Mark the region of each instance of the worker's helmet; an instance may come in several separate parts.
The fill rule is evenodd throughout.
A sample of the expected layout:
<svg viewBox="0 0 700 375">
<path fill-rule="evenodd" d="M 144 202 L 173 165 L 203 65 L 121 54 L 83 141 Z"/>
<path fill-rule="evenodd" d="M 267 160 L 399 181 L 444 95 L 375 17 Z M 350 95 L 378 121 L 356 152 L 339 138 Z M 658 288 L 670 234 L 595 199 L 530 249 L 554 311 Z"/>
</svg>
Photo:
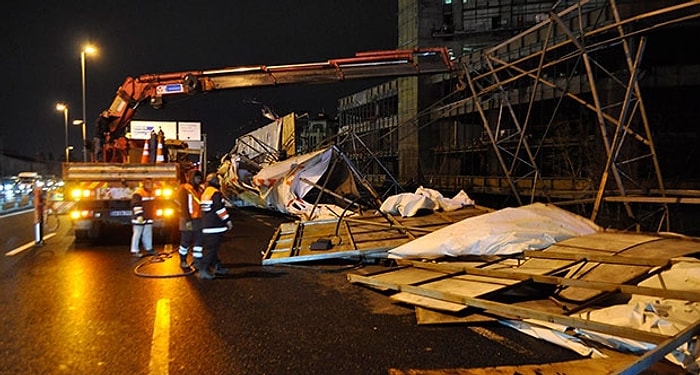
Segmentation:
<svg viewBox="0 0 700 375">
<path fill-rule="evenodd" d="M 206 177 L 206 179 L 205 180 L 208 185 L 216 187 L 220 187 L 219 176 L 215 173 L 209 173 Z"/>
</svg>

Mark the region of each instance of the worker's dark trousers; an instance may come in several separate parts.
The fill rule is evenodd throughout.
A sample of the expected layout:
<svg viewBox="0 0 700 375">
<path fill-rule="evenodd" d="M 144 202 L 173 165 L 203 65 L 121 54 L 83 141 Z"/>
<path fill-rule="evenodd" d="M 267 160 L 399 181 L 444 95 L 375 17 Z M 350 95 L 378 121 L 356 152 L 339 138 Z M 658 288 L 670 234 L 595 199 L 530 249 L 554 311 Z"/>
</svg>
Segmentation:
<svg viewBox="0 0 700 375">
<path fill-rule="evenodd" d="M 36 246 L 37 245 L 43 244 L 43 210 L 37 210 L 35 213 L 34 232 L 34 236 Z"/>
<path fill-rule="evenodd" d="M 179 254 L 186 257 L 190 248 L 192 248 L 193 258 L 198 262 L 203 256 L 201 224 L 201 219 L 191 219 L 192 229 L 188 230 L 185 225 L 185 220 L 181 218 L 180 232 L 181 236 L 180 241 Z"/>
<path fill-rule="evenodd" d="M 220 245 L 223 235 L 223 231 L 222 233 L 203 233 L 204 256 L 203 256 L 200 268 L 207 270 L 212 267 L 218 258 L 218 249 Z"/>
</svg>

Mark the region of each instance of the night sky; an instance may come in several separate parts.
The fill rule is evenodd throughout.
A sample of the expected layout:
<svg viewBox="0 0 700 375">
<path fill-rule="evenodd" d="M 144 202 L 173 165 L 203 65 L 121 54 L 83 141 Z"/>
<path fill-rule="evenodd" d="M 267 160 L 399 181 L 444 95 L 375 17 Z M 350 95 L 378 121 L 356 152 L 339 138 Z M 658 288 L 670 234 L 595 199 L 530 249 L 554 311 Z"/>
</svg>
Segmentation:
<svg viewBox="0 0 700 375">
<path fill-rule="evenodd" d="M 0 27 L 2 79 L 0 126 L 0 139 L 6 153 L 61 159 L 64 152 L 64 114 L 55 109 L 56 102 L 65 102 L 69 108 L 69 144 L 74 146 L 73 159 L 82 157 L 81 128 L 72 124 L 73 119 L 82 119 L 82 100 L 80 54 L 83 43 L 90 42 L 99 49 L 98 55 L 86 57 L 88 139 L 94 135 L 94 121 L 110 104 L 118 87 L 127 76 L 220 68 L 245 65 L 274 65 L 325 61 L 332 58 L 353 56 L 356 52 L 397 48 L 397 2 L 392 0 L 223 1 L 66 1 L 48 2 L 32 0 L 5 2 Z M 379 79 L 319 85 L 266 88 L 237 89 L 188 97 L 170 98 L 165 108 L 156 111 L 147 106 L 141 107 L 134 120 L 202 121 L 202 131 L 208 135 L 209 153 L 213 155 L 229 151 L 237 136 L 269 122 L 261 114 L 261 107 L 250 101 L 264 103 L 281 115 L 291 112 L 336 114 L 336 99 L 377 84 Z"/>
</svg>

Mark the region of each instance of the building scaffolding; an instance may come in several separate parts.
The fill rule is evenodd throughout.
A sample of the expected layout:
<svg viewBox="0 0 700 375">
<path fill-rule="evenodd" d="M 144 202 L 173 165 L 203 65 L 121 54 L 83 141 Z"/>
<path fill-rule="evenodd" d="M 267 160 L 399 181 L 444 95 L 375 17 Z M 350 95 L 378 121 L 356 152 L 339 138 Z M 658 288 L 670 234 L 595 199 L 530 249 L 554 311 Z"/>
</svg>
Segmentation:
<svg viewBox="0 0 700 375">
<path fill-rule="evenodd" d="M 657 1 L 638 4 L 634 2 L 591 0 L 576 2 L 565 7 L 556 1 L 545 14 L 540 3 L 533 16 L 531 6 L 524 20 L 535 18 L 533 23 L 512 24 L 519 19 L 510 1 L 499 1 L 500 6 L 510 11 L 505 19 L 492 11 L 484 17 L 501 17 L 511 35 L 497 42 L 462 55 L 458 60 L 462 68 L 461 73 L 432 77 L 430 86 L 415 78 L 402 78 L 364 93 L 364 100 L 357 102 L 360 93 L 340 101 L 340 127 L 358 134 L 388 170 L 370 167 L 364 172 L 382 182 L 390 171 L 401 183 L 415 182 L 443 190 L 505 196 L 513 204 L 520 205 L 537 201 L 544 201 L 571 206 L 595 220 L 604 215 L 605 203 L 621 204 L 622 221 L 629 230 L 670 230 L 669 203 L 695 203 L 697 195 L 693 189 L 668 189 L 663 176 L 648 107 L 642 97 L 642 87 L 670 86 L 657 77 L 677 78 L 678 86 L 699 84 L 679 78 L 693 76 L 693 61 L 676 62 L 676 66 L 645 64 L 648 36 L 659 30 L 692 24 L 700 15 L 699 1 L 675 2 Z M 432 36 L 441 38 L 474 35 L 464 23 L 451 28 L 450 22 L 457 23 L 453 7 L 443 14 L 448 26 L 432 31 Z M 355 162 L 372 154 L 363 151 L 356 154 L 348 153 Z M 426 106 L 422 97 L 435 98 L 441 89 L 442 98 Z M 418 83 L 425 94 L 404 89 Z M 420 31 L 411 30 L 402 34 L 420 35 Z M 419 155 L 417 166 L 412 168 L 414 156 Z M 514 26 L 521 26 L 521 31 L 513 35 Z M 471 18 L 473 9 L 462 8 Z"/>
</svg>

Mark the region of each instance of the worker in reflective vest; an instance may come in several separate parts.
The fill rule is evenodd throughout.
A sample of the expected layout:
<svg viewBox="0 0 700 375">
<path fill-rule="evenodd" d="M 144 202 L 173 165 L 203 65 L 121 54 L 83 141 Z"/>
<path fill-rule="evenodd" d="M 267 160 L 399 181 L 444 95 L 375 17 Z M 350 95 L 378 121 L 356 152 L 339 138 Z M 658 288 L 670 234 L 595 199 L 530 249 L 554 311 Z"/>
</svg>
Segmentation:
<svg viewBox="0 0 700 375">
<path fill-rule="evenodd" d="M 132 230 L 131 253 L 133 257 L 141 257 L 140 246 L 142 243 L 146 255 L 156 255 L 153 249 L 152 236 L 152 231 L 154 215 L 154 204 L 153 183 L 152 179 L 145 179 L 141 185 L 133 193 L 131 202 L 132 212 Z"/>
<path fill-rule="evenodd" d="M 198 277 L 204 279 L 214 279 L 216 273 L 225 273 L 224 270 L 214 270 L 215 273 L 211 272 L 211 267 L 216 267 L 218 258 L 218 249 L 225 231 L 231 230 L 233 226 L 227 209 L 224 204 L 223 196 L 220 191 L 220 185 L 218 176 L 214 173 L 209 173 L 205 180 L 206 187 L 202 195 L 201 201 L 202 219 L 202 230 L 204 249 L 204 255 L 198 269 Z"/>
<path fill-rule="evenodd" d="M 187 260 L 188 253 L 191 247 L 193 260 L 196 267 L 200 263 L 203 256 L 201 214 L 200 203 L 203 186 L 202 188 L 203 177 L 202 172 L 198 170 L 189 171 L 185 182 L 179 186 L 177 196 L 180 213 L 179 225 L 180 235 L 180 246 L 178 251 L 180 255 L 180 267 L 188 270 L 190 266 Z"/>
</svg>

